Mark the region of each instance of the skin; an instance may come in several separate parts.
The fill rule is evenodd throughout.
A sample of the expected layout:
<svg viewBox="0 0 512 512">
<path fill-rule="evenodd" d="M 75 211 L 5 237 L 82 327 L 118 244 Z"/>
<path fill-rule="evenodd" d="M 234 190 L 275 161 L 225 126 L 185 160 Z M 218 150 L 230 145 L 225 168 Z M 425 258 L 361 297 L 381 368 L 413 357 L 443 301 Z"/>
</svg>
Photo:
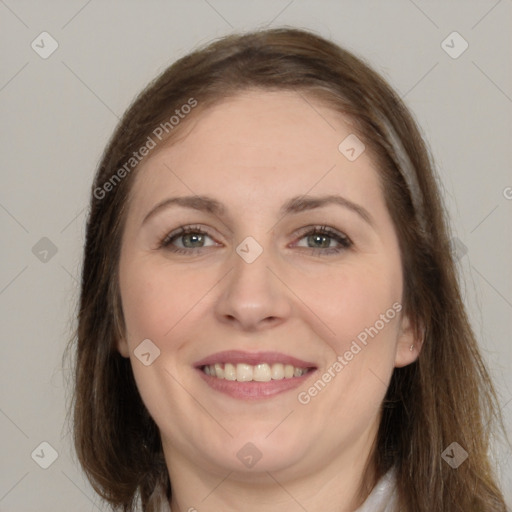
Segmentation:
<svg viewBox="0 0 512 512">
<path fill-rule="evenodd" d="M 420 351 L 407 317 L 398 313 L 308 404 L 300 404 L 297 393 L 308 389 L 346 351 L 359 334 L 402 298 L 403 280 L 397 236 L 386 205 L 376 166 L 367 150 L 352 163 L 337 149 L 340 142 L 353 132 L 348 121 L 318 101 L 290 92 L 249 91 L 200 112 L 174 141 L 150 155 L 138 170 L 129 206 L 120 259 L 120 287 L 127 334 L 117 345 L 122 356 L 130 357 L 138 389 L 160 432 L 173 489 L 172 512 L 194 509 L 205 511 L 354 511 L 368 495 L 359 491 L 380 420 L 380 407 L 394 368 L 412 363 Z M 315 363 L 317 369 L 300 388 L 263 400 L 238 400 L 209 388 L 193 366 L 195 362 L 218 351 L 229 350 L 277 351 Z M 367 210 L 371 225 L 351 209 L 333 204 L 283 216 L 278 211 L 288 199 L 306 194 L 310 197 L 336 193 Z M 165 198 L 196 194 L 209 196 L 224 204 L 225 213 L 217 215 L 180 206 L 159 209 L 144 222 L 149 212 Z M 166 249 L 158 244 L 181 225 L 198 225 L 208 233 L 201 249 L 184 254 L 173 253 L 169 247 L 183 248 L 183 236 Z M 333 254 L 303 233 L 308 226 L 328 226 L 349 237 L 353 245 Z M 150 339 L 160 349 L 160 356 L 146 367 L 133 354 L 143 339 Z M 250 265 L 237 254 L 236 247 L 250 235 L 264 250 Z M 249 469 L 236 456 L 247 442 L 253 443 L 263 457 Z M 332 238 L 326 238 L 328 248 L 341 245 Z"/>
</svg>

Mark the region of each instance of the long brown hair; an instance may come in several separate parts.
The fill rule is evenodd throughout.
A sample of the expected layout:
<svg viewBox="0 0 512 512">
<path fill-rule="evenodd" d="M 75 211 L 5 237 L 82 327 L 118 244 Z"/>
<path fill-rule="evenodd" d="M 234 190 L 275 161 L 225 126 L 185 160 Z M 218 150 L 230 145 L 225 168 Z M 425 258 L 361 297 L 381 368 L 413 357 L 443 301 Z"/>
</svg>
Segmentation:
<svg viewBox="0 0 512 512">
<path fill-rule="evenodd" d="M 158 429 L 140 398 L 128 359 L 121 357 L 115 346 L 125 326 L 119 298 L 118 263 L 129 194 L 138 165 L 127 163 L 165 121 L 169 124 L 159 144 L 174 136 L 188 120 L 173 128 L 168 120 L 181 105 L 197 103 L 189 119 L 216 102 L 249 89 L 292 90 L 306 97 L 322 101 L 349 119 L 377 163 L 387 203 L 399 238 L 403 264 L 404 284 L 403 305 L 424 345 L 416 363 L 395 370 L 383 406 L 381 422 L 372 461 L 378 477 L 395 466 L 402 510 L 419 512 L 436 511 L 506 511 L 489 459 L 489 437 L 494 427 L 502 425 L 495 392 L 480 354 L 462 302 L 454 260 L 450 251 L 449 230 L 430 156 L 416 124 L 401 100 L 381 77 L 358 58 L 334 44 L 307 31 L 282 28 L 225 37 L 178 60 L 142 91 L 122 118 L 103 155 L 92 187 L 82 274 L 77 334 L 71 349 L 75 352 L 74 439 L 79 461 L 96 491 L 117 510 L 130 511 L 140 502 L 144 511 L 158 511 L 159 501 L 169 499 L 171 490 Z M 456 441 L 470 456 L 455 470 L 442 459 L 442 451 Z"/>
</svg>

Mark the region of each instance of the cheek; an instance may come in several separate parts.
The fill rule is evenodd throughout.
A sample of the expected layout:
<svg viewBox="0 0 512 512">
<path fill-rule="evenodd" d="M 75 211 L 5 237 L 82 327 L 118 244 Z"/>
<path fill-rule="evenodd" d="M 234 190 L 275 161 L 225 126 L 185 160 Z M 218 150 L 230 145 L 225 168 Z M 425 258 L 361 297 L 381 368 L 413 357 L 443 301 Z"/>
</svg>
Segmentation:
<svg viewBox="0 0 512 512">
<path fill-rule="evenodd" d="M 183 274 L 167 265 L 150 265 L 142 262 L 138 265 L 128 265 L 121 269 L 121 278 L 120 283 L 123 311 L 126 323 L 128 341 L 131 347 L 139 340 L 147 338 L 158 340 L 162 340 L 167 337 L 177 324 L 196 306 L 207 289 L 204 281 L 200 280 L 197 274 L 191 273 Z"/>
<path fill-rule="evenodd" d="M 329 329 L 332 341 L 329 345 L 339 354 L 349 350 L 352 341 L 358 339 L 364 343 L 365 337 L 369 339 L 368 329 L 375 335 L 374 326 L 378 329 L 379 339 L 396 339 L 400 306 L 402 295 L 402 276 L 400 266 L 393 261 L 380 261 L 376 261 L 363 265 L 358 262 L 316 275 L 315 279 L 306 279 L 298 294 L 311 309 L 317 313 L 320 319 Z M 387 343 L 388 348 L 395 348 L 393 344 Z"/>
<path fill-rule="evenodd" d="M 149 262 L 142 257 L 128 261 L 120 266 L 120 287 L 126 327 L 126 341 L 129 348 L 132 367 L 137 387 L 144 403 L 157 423 L 163 425 L 174 423 L 172 412 L 179 403 L 183 406 L 183 391 L 178 382 L 183 380 L 179 363 L 186 338 L 183 331 L 190 327 L 190 323 L 200 322 L 194 308 L 207 289 L 206 284 L 198 282 L 197 276 L 184 274 L 171 269 L 169 265 Z M 144 364 L 144 358 L 140 359 L 138 355 L 150 352 L 148 364 Z M 144 341 L 146 347 L 143 351 L 138 348 L 144 340 L 150 340 L 154 346 Z M 162 393 L 165 389 L 165 407 L 162 407 Z"/>
<path fill-rule="evenodd" d="M 331 397 L 338 404 L 340 399 L 346 406 L 339 413 L 349 418 L 356 416 L 367 419 L 377 409 L 384 394 L 393 369 L 401 315 L 402 277 L 399 261 L 393 260 L 362 266 L 357 270 L 352 268 L 331 278 L 329 286 L 331 291 L 325 301 L 323 310 L 329 323 L 336 334 L 335 341 L 330 345 L 336 353 L 336 359 L 330 364 L 331 372 L 336 375 Z"/>
</svg>

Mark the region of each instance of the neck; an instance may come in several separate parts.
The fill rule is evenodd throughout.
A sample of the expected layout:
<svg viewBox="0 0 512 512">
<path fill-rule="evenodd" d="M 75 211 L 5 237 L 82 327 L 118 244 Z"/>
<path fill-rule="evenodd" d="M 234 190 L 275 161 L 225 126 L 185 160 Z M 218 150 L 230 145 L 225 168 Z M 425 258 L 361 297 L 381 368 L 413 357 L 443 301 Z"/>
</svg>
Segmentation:
<svg viewBox="0 0 512 512">
<path fill-rule="evenodd" d="M 353 512 L 364 502 L 375 483 L 375 472 L 372 464 L 366 464 L 371 458 L 372 447 L 376 432 L 375 426 L 371 426 L 367 432 L 353 443 L 336 454 L 334 450 L 330 459 L 321 463 L 313 460 L 278 470 L 254 469 L 241 473 L 232 470 L 211 467 L 207 468 L 202 460 L 195 463 L 164 443 L 164 450 L 172 486 L 172 499 L 170 505 L 173 512 L 219 512 L 233 512 L 241 510 L 245 512 L 279 512 L 283 510 L 317 512 Z"/>
</svg>

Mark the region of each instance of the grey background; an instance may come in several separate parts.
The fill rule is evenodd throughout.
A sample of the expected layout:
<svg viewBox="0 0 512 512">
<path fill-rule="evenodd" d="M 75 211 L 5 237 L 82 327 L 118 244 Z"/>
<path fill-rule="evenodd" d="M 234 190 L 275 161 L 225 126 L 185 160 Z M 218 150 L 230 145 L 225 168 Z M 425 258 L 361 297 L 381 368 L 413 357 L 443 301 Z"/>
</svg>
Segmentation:
<svg viewBox="0 0 512 512">
<path fill-rule="evenodd" d="M 489 1 L 289 1 L 236 2 L 232 0 L 148 1 L 61 0 L 48 2 L 0 0 L 1 69 L 0 74 L 1 157 L 0 222 L 2 237 L 2 263 L 0 271 L 0 300 L 2 331 L 0 418 L 1 443 L 0 508 L 1 512 L 88 511 L 104 509 L 78 469 L 65 421 L 68 369 L 62 368 L 61 357 L 73 326 L 85 217 L 91 180 L 101 152 L 118 119 L 136 93 L 168 64 L 197 46 L 231 31 L 285 25 L 310 28 L 363 56 L 391 82 L 415 114 L 432 149 L 442 179 L 447 206 L 451 215 L 465 297 L 477 335 L 497 383 L 509 433 L 512 425 L 512 330 L 511 215 L 512 211 L 511 134 L 512 111 L 511 0 Z M 503 445 L 497 451 L 505 493 L 512 504 L 512 455 Z M 42 31 L 48 31 L 60 46 L 48 59 L 42 59 L 30 46 Z M 454 30 L 460 33 L 470 47 L 455 60 L 440 45 Z M 39 443 L 48 442 L 59 454 L 47 470 L 36 464 L 50 461 L 50 451 Z M 460 50 L 459 42 L 447 43 Z"/>
</svg>

